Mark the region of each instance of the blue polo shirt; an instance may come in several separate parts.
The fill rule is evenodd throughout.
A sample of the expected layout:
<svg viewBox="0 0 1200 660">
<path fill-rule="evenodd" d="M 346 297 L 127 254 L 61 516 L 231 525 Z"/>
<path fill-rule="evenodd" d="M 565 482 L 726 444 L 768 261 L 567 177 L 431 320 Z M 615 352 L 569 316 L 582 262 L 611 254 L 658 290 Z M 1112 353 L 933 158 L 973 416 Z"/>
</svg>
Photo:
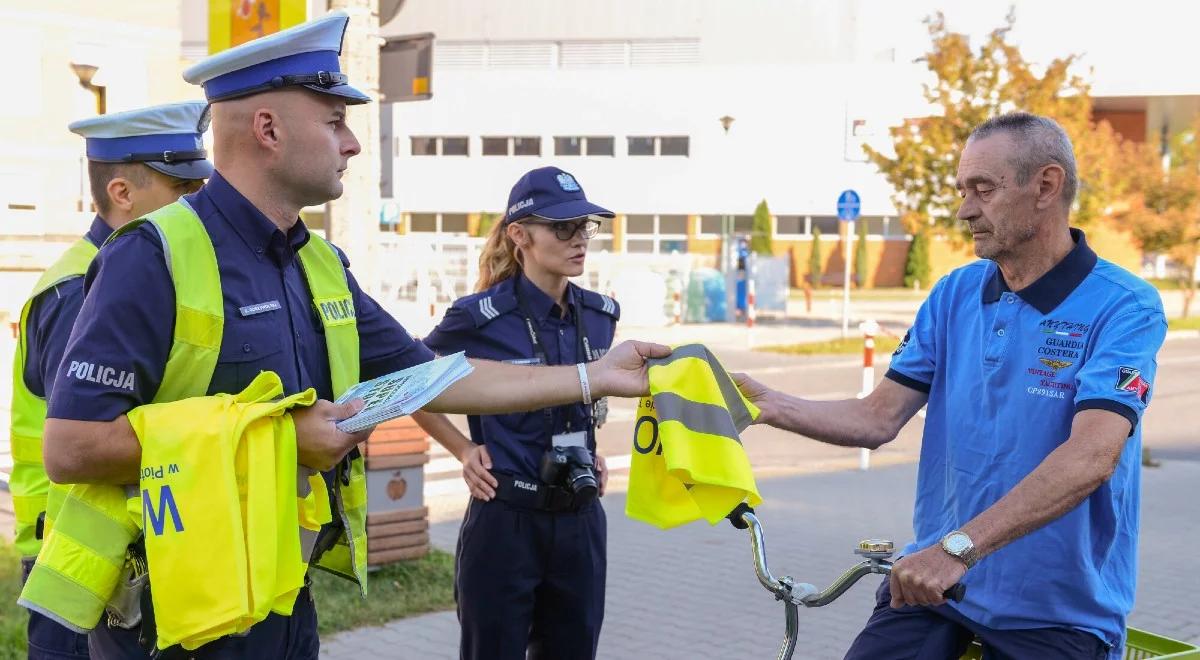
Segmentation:
<svg viewBox="0 0 1200 660">
<path fill-rule="evenodd" d="M 975 622 L 998 629 L 1067 626 L 1101 636 L 1118 654 L 1135 591 L 1140 489 L 1141 419 L 1153 390 L 1157 353 L 1165 337 L 1166 323 L 1160 297 L 1150 284 L 1094 254 L 1081 231 L 1071 229 L 1076 246 L 1060 263 L 1031 285 L 1018 292 L 1010 291 L 995 263 L 982 260 L 953 271 L 936 285 L 894 356 L 886 377 L 929 395 L 919 470 L 914 516 L 915 541 L 905 548 L 905 554 L 929 547 L 997 502 L 1069 437 L 1075 412 L 1091 409 L 1109 410 L 1127 419 L 1133 428 L 1114 474 L 1075 509 L 982 560 L 966 573 L 967 599 L 953 607 Z"/>
<path fill-rule="evenodd" d="M 520 274 L 481 292 L 461 298 L 453 304 L 437 327 L 422 341 L 439 355 L 465 351 L 468 357 L 525 364 L 537 364 L 529 334 L 514 288 L 519 286 L 519 294 L 530 312 L 550 365 L 569 365 L 587 360 L 580 354 L 575 315 L 582 314 L 583 328 L 595 360 L 611 346 L 620 307 L 609 297 L 571 285 L 568 289 L 566 317 L 557 302 Z M 499 415 L 467 416 L 472 441 L 488 447 L 494 470 L 515 476 L 537 480 L 541 458 L 548 446 L 544 412 L 539 411 Z M 583 403 L 553 409 L 552 433 L 586 430 L 586 411 Z M 595 451 L 594 438 L 588 438 L 589 449 Z"/>
<path fill-rule="evenodd" d="M 48 392 L 52 390 L 56 373 L 84 297 L 82 277 L 75 277 L 59 283 L 37 296 L 32 303 L 26 323 L 27 351 L 23 374 L 24 384 L 35 396 L 46 398 Z M 98 248 L 104 243 L 113 231 L 98 214 L 83 238 Z"/>
<path fill-rule="evenodd" d="M 312 386 L 322 399 L 333 399 L 323 328 L 316 312 L 296 253 L 309 239 L 308 229 L 299 220 L 285 235 L 217 172 L 200 191 L 185 197 L 207 229 L 214 246 L 224 298 L 224 330 L 217 364 L 207 393 L 239 393 L 263 369 L 276 372 L 289 395 Z M 172 340 L 175 315 L 175 292 L 157 231 L 145 224 L 101 249 L 85 279 L 86 297 L 69 340 L 49 404 L 49 417 L 90 421 L 109 421 L 133 408 L 151 402 L 160 385 Z M 360 343 L 360 377 L 365 380 L 433 359 L 432 352 L 416 341 L 362 289 L 348 271 L 350 288 L 355 304 Z M 132 383 L 120 377 L 111 385 L 76 376 L 70 365 L 77 362 L 113 368 L 115 374 L 133 374 Z"/>
</svg>

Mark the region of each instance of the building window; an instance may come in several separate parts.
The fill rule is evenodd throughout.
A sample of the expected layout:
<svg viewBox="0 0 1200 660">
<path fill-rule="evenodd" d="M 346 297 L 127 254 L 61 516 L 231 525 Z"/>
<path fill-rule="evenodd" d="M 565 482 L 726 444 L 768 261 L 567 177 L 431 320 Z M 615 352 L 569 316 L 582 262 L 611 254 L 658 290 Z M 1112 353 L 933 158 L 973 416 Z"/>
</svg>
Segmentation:
<svg viewBox="0 0 1200 660">
<path fill-rule="evenodd" d="M 780 236 L 803 236 L 809 234 L 808 220 L 807 216 L 784 216 L 776 216 L 775 235 Z"/>
<path fill-rule="evenodd" d="M 585 151 L 588 156 L 614 156 L 615 152 L 615 138 L 611 136 L 602 137 L 598 136 L 585 137 Z"/>
<path fill-rule="evenodd" d="M 437 137 L 419 137 L 415 136 L 411 138 L 411 152 L 413 156 L 433 156 L 437 155 Z"/>
<path fill-rule="evenodd" d="M 628 156 L 651 156 L 655 155 L 655 138 L 651 137 L 639 137 L 631 136 L 627 138 L 628 142 Z"/>
<path fill-rule="evenodd" d="M 555 156 L 577 156 L 582 154 L 583 137 L 554 137 Z"/>
<path fill-rule="evenodd" d="M 628 156 L 688 156 L 690 139 L 686 136 L 628 136 Z"/>
<path fill-rule="evenodd" d="M 446 156 L 468 156 L 468 138 L 464 136 L 457 136 L 455 137 L 443 137 L 441 147 L 441 155 Z"/>
<path fill-rule="evenodd" d="M 630 215 L 626 217 L 625 251 L 631 253 L 656 253 L 687 252 L 687 229 L 688 215 Z"/>
<path fill-rule="evenodd" d="M 457 213 L 411 213 L 409 223 L 409 231 L 413 233 L 425 233 L 468 234 L 468 219 L 467 214 Z"/>
<path fill-rule="evenodd" d="M 541 156 L 541 138 L 537 136 L 494 136 L 482 138 L 482 154 L 486 156 Z"/>
<path fill-rule="evenodd" d="M 593 216 L 600 220 L 601 224 L 597 234 L 589 242 L 589 251 L 598 251 L 613 252 L 613 226 L 614 220 L 611 218 L 600 218 L 597 216 Z"/>
<path fill-rule="evenodd" d="M 412 136 L 410 140 L 412 156 L 468 156 L 468 140 L 467 136 Z"/>
<path fill-rule="evenodd" d="M 685 157 L 689 155 L 689 138 L 686 136 L 673 136 L 671 137 L 663 137 L 659 138 L 660 146 L 660 155 L 665 156 L 683 156 Z"/>
<path fill-rule="evenodd" d="M 509 155 L 509 138 L 503 137 L 482 137 L 481 152 L 483 156 L 505 156 Z"/>
<path fill-rule="evenodd" d="M 810 233 L 814 233 L 818 229 L 823 236 L 838 235 L 840 230 L 839 224 L 840 220 L 835 216 L 811 216 Z"/>
<path fill-rule="evenodd" d="M 522 156 L 541 156 L 541 137 L 513 137 L 513 155 Z"/>
<path fill-rule="evenodd" d="M 593 156 L 613 156 L 615 139 L 611 136 L 562 136 L 554 138 L 555 156 L 578 156 L 582 155 Z"/>
</svg>

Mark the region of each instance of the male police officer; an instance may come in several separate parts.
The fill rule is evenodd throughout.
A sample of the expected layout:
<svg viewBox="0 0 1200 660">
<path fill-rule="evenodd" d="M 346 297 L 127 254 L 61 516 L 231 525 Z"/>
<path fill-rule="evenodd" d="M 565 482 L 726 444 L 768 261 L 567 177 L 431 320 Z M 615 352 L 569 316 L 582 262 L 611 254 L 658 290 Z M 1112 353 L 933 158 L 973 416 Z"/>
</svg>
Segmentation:
<svg viewBox="0 0 1200 660">
<path fill-rule="evenodd" d="M 338 54 L 348 17 L 339 12 L 209 57 L 186 72 L 185 79 L 202 85 L 212 105 L 216 172 L 204 188 L 149 218 L 147 222 L 108 244 L 87 274 L 88 293 L 56 382 L 46 429 L 46 468 L 58 482 L 136 483 L 141 449 L 124 413 L 152 401 L 166 402 L 162 391 L 180 386 L 179 367 L 167 357 L 196 347 L 181 346 L 173 332 L 220 328 L 214 360 L 194 373 L 209 394 L 239 392 L 263 369 L 277 373 L 289 394 L 313 386 L 323 401 L 294 413 L 299 463 L 325 471 L 337 513 L 351 509 L 349 494 L 365 499 L 358 445 L 370 431 L 346 435 L 334 423 L 352 414 L 362 403 L 332 404 L 349 376 L 364 380 L 430 360 L 433 355 L 363 292 L 337 255 L 297 219 L 301 208 L 326 202 L 342 194 L 341 174 L 360 147 L 346 123 L 346 105 L 369 101 L 339 71 Z M 474 372 L 444 392 L 426 408 L 435 412 L 487 413 L 537 409 L 608 395 L 631 396 L 647 391 L 645 357 L 669 354 L 667 347 L 628 342 L 590 365 L 539 368 L 473 360 Z M 316 613 L 307 589 L 301 591 L 289 617 L 273 614 L 241 636 L 223 638 L 188 653 L 193 657 L 316 658 L 318 650 Z M 361 517 L 336 515 L 317 541 L 312 563 L 359 581 L 366 577 Z M 138 653 L 128 634 L 101 626 L 90 636 L 93 655 L 125 658 Z M 210 313 L 197 315 L 182 304 L 201 279 L 220 289 L 223 303 Z M 70 375 L 70 364 L 93 364 L 134 376 L 117 387 Z M 315 304 L 319 289 L 333 290 L 342 312 L 333 316 Z M 150 574 L 151 589 L 171 589 L 171 584 L 156 584 Z"/>
<path fill-rule="evenodd" d="M 22 556 L 23 574 L 27 575 L 39 550 L 47 515 L 47 497 L 51 487 L 42 464 L 41 446 L 47 394 L 51 389 L 72 327 L 83 301 L 83 274 L 112 231 L 199 188 L 212 171 L 200 139 L 208 124 L 205 102 L 190 102 L 156 106 L 101 116 L 71 123 L 69 130 L 85 138 L 89 181 L 97 213 L 87 233 L 44 273 L 23 310 L 18 348 L 15 356 L 11 435 L 14 464 L 10 486 L 16 513 L 16 547 Z M 29 658 L 87 657 L 87 638 L 31 610 L 28 628 Z M 49 495 L 53 503 L 61 491 Z"/>
<path fill-rule="evenodd" d="M 1147 283 L 1094 254 L 1080 230 L 1068 228 L 1068 216 L 1078 182 L 1072 143 L 1054 120 L 1018 112 L 989 120 L 975 129 L 960 157 L 957 185 L 963 200 L 957 217 L 969 225 L 981 260 L 952 272 L 934 288 L 900 347 L 881 386 L 863 400 L 816 402 L 789 397 L 742 377 L 739 384 L 764 411 L 760 421 L 834 444 L 875 448 L 891 440 L 916 411 L 928 402 L 914 514 L 915 538 L 878 592 L 877 607 L 847 658 L 958 658 L 974 634 L 995 658 L 1120 658 L 1126 617 L 1133 604 L 1137 545 L 1141 427 L 1166 326 L 1160 298 Z M 961 580 L 968 588 L 963 602 L 946 604 L 942 592 Z"/>
</svg>

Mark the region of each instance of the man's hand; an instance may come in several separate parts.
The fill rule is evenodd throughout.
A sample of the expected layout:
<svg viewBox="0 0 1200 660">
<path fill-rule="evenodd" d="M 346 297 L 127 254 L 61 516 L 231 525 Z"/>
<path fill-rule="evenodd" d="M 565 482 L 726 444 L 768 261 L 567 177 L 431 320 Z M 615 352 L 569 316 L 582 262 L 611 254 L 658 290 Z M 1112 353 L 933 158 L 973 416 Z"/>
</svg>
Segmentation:
<svg viewBox="0 0 1200 660">
<path fill-rule="evenodd" d="M 608 352 L 599 360 L 588 364 L 588 376 L 593 400 L 606 396 L 625 397 L 634 397 L 645 396 L 649 394 L 647 358 L 663 358 L 670 355 L 671 349 L 665 345 L 636 341 L 625 341 Z"/>
<path fill-rule="evenodd" d="M 595 465 L 598 478 L 598 493 L 602 498 L 605 494 L 608 477 L 608 469 L 604 457 L 597 453 L 595 456 Z"/>
<path fill-rule="evenodd" d="M 348 453 L 358 444 L 366 440 L 374 428 L 366 429 L 350 435 L 337 429 L 336 422 L 351 417 L 362 409 L 364 404 L 360 398 L 343 404 L 338 404 L 325 400 L 320 400 L 310 407 L 294 409 L 291 414 L 296 429 L 298 460 L 300 464 L 319 471 L 326 471 L 333 468 Z"/>
<path fill-rule="evenodd" d="M 937 606 L 945 603 L 944 591 L 958 583 L 967 570 L 965 565 L 958 559 L 945 552 L 938 544 L 907 556 L 903 557 L 895 562 L 890 576 L 891 608 L 897 608 L 905 606 Z"/>
<path fill-rule="evenodd" d="M 490 472 L 492 464 L 486 445 L 475 445 L 466 452 L 462 461 L 463 467 L 463 477 L 472 496 L 483 501 L 490 501 L 495 495 L 495 489 L 499 483 Z"/>
<path fill-rule="evenodd" d="M 761 413 L 754 423 L 759 424 L 770 424 L 772 419 L 776 419 L 777 411 L 773 402 L 773 390 L 754 379 L 744 373 L 730 373 L 730 375 L 741 392 L 749 401 L 759 408 Z"/>
</svg>

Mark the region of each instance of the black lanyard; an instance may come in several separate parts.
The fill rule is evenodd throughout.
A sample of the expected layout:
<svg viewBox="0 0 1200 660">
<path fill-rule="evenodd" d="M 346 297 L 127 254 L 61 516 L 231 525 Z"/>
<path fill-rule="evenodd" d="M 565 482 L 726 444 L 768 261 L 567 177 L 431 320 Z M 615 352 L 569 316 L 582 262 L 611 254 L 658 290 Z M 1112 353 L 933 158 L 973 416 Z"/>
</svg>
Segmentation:
<svg viewBox="0 0 1200 660">
<path fill-rule="evenodd" d="M 513 288 L 531 343 L 534 356 L 544 365 L 550 366 L 548 355 L 540 338 L 534 318 L 520 292 L 521 283 L 518 275 Z M 576 298 L 574 308 L 576 331 L 577 355 L 583 355 L 585 361 L 589 362 L 594 359 L 583 321 L 583 313 L 581 301 Z M 554 433 L 553 408 L 542 408 L 547 447 L 551 444 Z M 594 432 L 594 415 L 591 406 L 585 406 L 585 430 L 591 440 Z M 571 425 L 570 406 L 563 406 L 568 432 Z M 568 293 L 571 294 L 570 287 L 568 283 Z"/>
</svg>

